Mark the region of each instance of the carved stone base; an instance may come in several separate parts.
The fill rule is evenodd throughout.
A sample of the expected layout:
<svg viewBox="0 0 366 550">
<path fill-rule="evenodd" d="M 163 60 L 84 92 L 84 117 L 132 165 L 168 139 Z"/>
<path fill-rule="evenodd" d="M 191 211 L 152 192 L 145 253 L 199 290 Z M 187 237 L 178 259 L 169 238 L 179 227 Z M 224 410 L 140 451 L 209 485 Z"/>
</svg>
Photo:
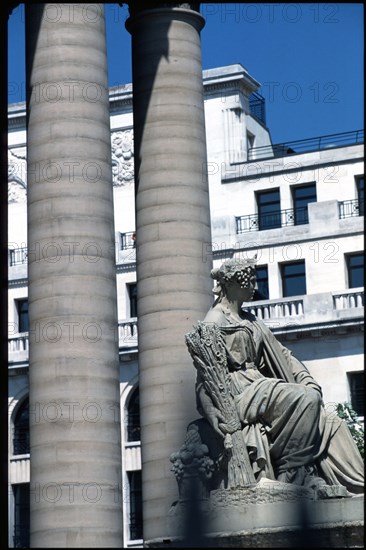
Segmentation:
<svg viewBox="0 0 366 550">
<path fill-rule="evenodd" d="M 334 498 L 344 498 L 350 496 L 346 488 L 342 486 L 334 486 L 324 485 L 316 489 L 312 489 L 278 481 L 262 478 L 257 484 L 247 487 L 232 489 L 221 489 L 210 492 L 210 505 L 211 509 L 221 506 L 233 505 L 234 506 L 242 506 L 243 503 L 248 504 L 260 504 L 267 503 L 296 501 L 304 499 L 309 500 L 316 500 Z"/>
<path fill-rule="evenodd" d="M 192 502 L 176 502 L 169 512 L 167 526 L 167 535 L 165 539 L 145 541 L 145 546 L 150 548 L 162 546 L 167 547 L 239 547 L 265 548 L 276 547 L 301 547 L 354 548 L 363 547 L 364 495 L 343 497 L 341 489 L 327 486 L 316 491 L 284 483 L 264 479 L 256 485 L 237 489 L 224 489 L 211 492 L 210 499 L 196 500 Z"/>
</svg>

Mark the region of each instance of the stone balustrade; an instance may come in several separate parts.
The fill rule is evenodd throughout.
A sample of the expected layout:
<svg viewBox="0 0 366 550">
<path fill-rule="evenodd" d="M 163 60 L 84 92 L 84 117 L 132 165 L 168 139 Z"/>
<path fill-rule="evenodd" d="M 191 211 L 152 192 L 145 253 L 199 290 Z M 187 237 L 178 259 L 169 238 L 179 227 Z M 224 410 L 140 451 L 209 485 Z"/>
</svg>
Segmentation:
<svg viewBox="0 0 366 550">
<path fill-rule="evenodd" d="M 333 299 L 334 309 L 339 310 L 349 309 L 354 308 L 364 308 L 364 287 L 349 289 L 339 292 L 333 292 Z"/>
<path fill-rule="evenodd" d="M 10 460 L 9 479 L 10 483 L 14 484 L 21 483 L 25 483 L 29 482 L 30 476 L 30 461 L 29 454 L 25 455 L 13 456 Z"/>
<path fill-rule="evenodd" d="M 137 318 L 131 318 L 127 320 L 119 321 L 118 326 L 119 349 L 126 348 L 137 347 L 138 339 Z"/>
<path fill-rule="evenodd" d="M 307 310 L 304 297 L 298 296 L 299 297 L 284 298 L 273 300 L 266 300 L 253 302 L 244 305 L 245 309 L 267 324 L 284 325 L 292 321 L 295 323 L 301 322 L 305 325 L 310 314 Z M 329 311 L 328 320 L 331 322 L 335 313 L 338 320 L 342 314 L 351 313 L 363 316 L 364 298 L 364 288 L 361 287 L 329 293 L 333 301 L 333 309 Z M 138 344 L 138 332 L 137 317 L 124 320 L 118 322 L 118 332 L 119 346 L 120 350 L 126 349 L 137 348 Z M 9 363 L 28 362 L 29 338 L 27 332 L 10 337 L 8 341 Z"/>
<path fill-rule="evenodd" d="M 267 320 L 294 317 L 298 317 L 304 314 L 303 299 L 299 297 L 300 298 L 283 298 L 280 300 L 266 300 L 253 302 L 249 304 L 244 304 L 244 308 L 261 320 Z"/>
</svg>

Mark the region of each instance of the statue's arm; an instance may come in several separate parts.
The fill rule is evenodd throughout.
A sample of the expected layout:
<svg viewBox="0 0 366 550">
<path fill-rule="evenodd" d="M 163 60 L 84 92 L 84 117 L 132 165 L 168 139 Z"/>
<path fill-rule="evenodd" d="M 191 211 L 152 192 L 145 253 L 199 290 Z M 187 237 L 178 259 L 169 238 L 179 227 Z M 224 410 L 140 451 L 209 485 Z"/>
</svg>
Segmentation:
<svg viewBox="0 0 366 550">
<path fill-rule="evenodd" d="M 317 382 L 312 376 L 305 365 L 293 355 L 292 351 L 279 342 L 278 342 L 280 347 L 283 354 L 287 359 L 291 365 L 292 372 L 296 382 L 297 383 L 313 388 L 317 391 L 322 395 L 322 391 L 321 386 Z"/>
<path fill-rule="evenodd" d="M 312 376 L 305 365 L 293 355 L 292 351 L 287 348 L 279 341 L 268 327 L 264 327 L 267 334 L 268 340 L 269 345 L 275 347 L 279 353 L 283 356 L 294 377 L 295 382 L 306 386 L 311 387 L 317 391 L 322 395 L 322 391 L 321 387 Z"/>
<path fill-rule="evenodd" d="M 196 397 L 197 409 L 200 414 L 207 419 L 213 428 L 220 436 L 224 436 L 224 434 L 218 425 L 225 420 L 223 415 L 220 410 L 216 408 L 212 400 L 205 390 L 204 384 L 200 374 L 197 371 L 196 386 Z"/>
</svg>

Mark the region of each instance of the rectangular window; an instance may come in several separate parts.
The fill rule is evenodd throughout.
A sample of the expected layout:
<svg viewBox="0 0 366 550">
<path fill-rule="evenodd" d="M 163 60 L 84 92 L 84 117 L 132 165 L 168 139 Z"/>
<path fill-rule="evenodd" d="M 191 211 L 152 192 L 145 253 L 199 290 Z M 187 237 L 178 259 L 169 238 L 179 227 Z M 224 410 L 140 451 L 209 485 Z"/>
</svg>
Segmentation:
<svg viewBox="0 0 366 550">
<path fill-rule="evenodd" d="M 356 412 L 360 416 L 364 417 L 364 372 L 360 371 L 361 372 L 348 373 L 348 378 L 350 390 L 351 401 L 352 407 Z"/>
<path fill-rule="evenodd" d="M 356 183 L 357 193 L 358 205 L 359 215 L 362 216 L 364 215 L 364 175 L 356 177 Z"/>
<path fill-rule="evenodd" d="M 316 184 L 315 183 L 302 186 L 296 186 L 292 188 L 293 203 L 294 209 L 294 225 L 308 224 L 308 204 L 317 201 L 316 188 Z"/>
<path fill-rule="evenodd" d="M 259 230 L 263 230 L 277 228 L 281 227 L 280 193 L 278 188 L 277 190 L 273 190 L 262 192 L 258 192 L 257 195 L 258 217 L 258 224 Z"/>
<path fill-rule="evenodd" d="M 128 283 L 127 286 L 130 304 L 130 317 L 137 317 L 137 284 L 135 283 Z"/>
<path fill-rule="evenodd" d="M 142 481 L 141 470 L 137 471 L 131 471 L 127 472 L 128 476 L 130 493 L 130 520 L 129 524 L 130 532 L 130 539 L 132 540 L 143 539 L 143 535 L 142 508 Z"/>
<path fill-rule="evenodd" d="M 364 287 L 364 257 L 363 253 L 357 253 L 353 254 L 347 255 L 346 259 L 348 276 L 348 287 L 353 288 Z"/>
<path fill-rule="evenodd" d="M 265 264 L 264 266 L 256 266 L 257 289 L 256 289 L 253 297 L 253 301 L 261 300 L 265 300 L 269 299 L 268 276 L 268 268 Z"/>
<path fill-rule="evenodd" d="M 29 548 L 30 544 L 30 483 L 24 483 L 22 484 L 17 484 L 13 485 L 14 503 L 14 525 L 13 544 L 14 548 Z"/>
<path fill-rule="evenodd" d="M 283 297 L 288 297 L 302 295 L 306 294 L 306 285 L 305 266 L 305 262 L 303 259 L 302 261 L 285 263 L 281 265 L 282 286 L 283 290 Z"/>
<path fill-rule="evenodd" d="M 29 330 L 28 307 L 28 299 L 18 299 L 20 300 L 16 300 L 16 305 L 18 317 L 18 332 L 21 333 L 28 332 Z"/>
</svg>

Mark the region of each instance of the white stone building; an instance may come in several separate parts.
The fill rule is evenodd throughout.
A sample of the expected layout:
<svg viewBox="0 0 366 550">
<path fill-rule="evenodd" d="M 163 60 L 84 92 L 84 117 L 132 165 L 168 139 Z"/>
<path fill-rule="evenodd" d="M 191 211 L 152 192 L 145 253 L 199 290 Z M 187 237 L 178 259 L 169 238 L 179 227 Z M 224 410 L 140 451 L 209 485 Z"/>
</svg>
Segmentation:
<svg viewBox="0 0 366 550">
<path fill-rule="evenodd" d="M 265 124 L 264 100 L 257 91 L 260 85 L 240 64 L 204 71 L 205 105 L 208 163 L 201 174 L 209 180 L 213 244 L 202 243 L 202 262 L 210 261 L 212 252 L 215 265 L 233 256 L 257 256 L 258 276 L 258 294 L 249 309 L 270 325 L 276 334 L 308 368 L 322 386 L 326 407 L 333 408 L 337 402 L 351 401 L 358 414 L 363 417 L 363 243 L 364 199 L 363 130 L 275 145 Z M 114 214 L 119 326 L 120 387 L 122 422 L 124 545 L 128 547 L 142 547 L 141 496 L 141 466 L 138 406 L 138 337 L 136 313 L 136 282 L 134 236 L 134 163 L 132 97 L 132 85 L 110 89 L 110 110 L 114 197 Z M 26 545 L 27 520 L 27 493 L 29 489 L 28 378 L 27 256 L 26 166 L 25 103 L 9 105 L 9 454 L 9 547 Z M 30 411 L 30 414 L 47 414 L 50 422 L 58 416 L 57 406 L 51 404 L 48 411 Z M 57 262 L 58 247 L 49 242 L 49 247 L 54 246 L 54 256 L 47 250 L 48 260 Z"/>
</svg>

